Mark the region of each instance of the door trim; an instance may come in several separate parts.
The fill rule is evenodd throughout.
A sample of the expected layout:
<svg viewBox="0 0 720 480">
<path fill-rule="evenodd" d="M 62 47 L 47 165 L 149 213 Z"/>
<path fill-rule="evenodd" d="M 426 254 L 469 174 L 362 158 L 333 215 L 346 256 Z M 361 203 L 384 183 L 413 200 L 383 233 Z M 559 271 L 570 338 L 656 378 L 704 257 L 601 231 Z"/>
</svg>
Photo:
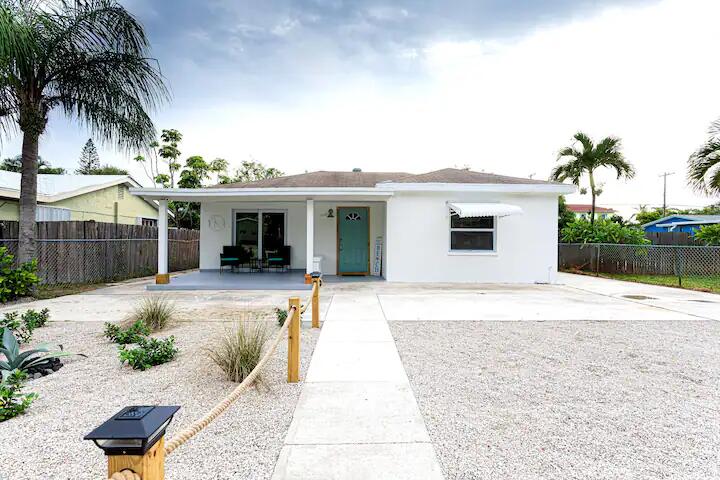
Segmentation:
<svg viewBox="0 0 720 480">
<path fill-rule="evenodd" d="M 341 276 L 370 276 L 370 231 L 371 227 L 370 208 L 369 206 L 336 206 L 335 211 L 337 212 L 336 229 L 336 275 Z M 367 245 L 368 255 L 367 270 L 363 272 L 340 272 L 340 235 L 339 231 L 341 218 L 339 211 L 344 208 L 362 209 L 366 209 L 367 227 Z"/>
</svg>

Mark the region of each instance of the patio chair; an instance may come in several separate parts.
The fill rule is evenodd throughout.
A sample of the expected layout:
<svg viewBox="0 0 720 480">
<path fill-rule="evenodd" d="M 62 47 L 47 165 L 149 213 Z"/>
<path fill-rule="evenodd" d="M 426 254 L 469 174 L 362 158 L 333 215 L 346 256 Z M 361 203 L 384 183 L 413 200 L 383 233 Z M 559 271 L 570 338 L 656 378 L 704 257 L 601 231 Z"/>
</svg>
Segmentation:
<svg viewBox="0 0 720 480">
<path fill-rule="evenodd" d="M 223 246 L 223 251 L 220 255 L 220 271 L 222 274 L 223 267 L 228 266 L 233 270 L 233 269 L 250 263 L 250 254 L 243 246 Z"/>
<path fill-rule="evenodd" d="M 291 246 L 282 246 L 272 250 L 266 250 L 265 255 L 265 263 L 268 269 L 272 268 L 285 270 L 289 270 L 290 264 L 291 250 Z"/>
</svg>

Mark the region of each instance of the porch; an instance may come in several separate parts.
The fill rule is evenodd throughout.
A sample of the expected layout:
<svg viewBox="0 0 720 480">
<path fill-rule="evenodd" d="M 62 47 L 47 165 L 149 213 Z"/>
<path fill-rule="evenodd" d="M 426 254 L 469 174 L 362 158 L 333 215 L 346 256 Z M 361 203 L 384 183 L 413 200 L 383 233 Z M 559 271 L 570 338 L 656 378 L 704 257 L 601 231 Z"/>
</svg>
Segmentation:
<svg viewBox="0 0 720 480">
<path fill-rule="evenodd" d="M 182 274 L 174 275 L 168 284 L 151 284 L 147 286 L 147 290 L 156 291 L 222 290 L 310 290 L 313 286 L 304 283 L 304 270 L 293 270 L 285 272 L 238 272 L 196 271 Z M 384 278 L 377 276 L 348 276 L 326 275 L 322 277 L 324 283 L 349 283 L 384 282 Z"/>
</svg>

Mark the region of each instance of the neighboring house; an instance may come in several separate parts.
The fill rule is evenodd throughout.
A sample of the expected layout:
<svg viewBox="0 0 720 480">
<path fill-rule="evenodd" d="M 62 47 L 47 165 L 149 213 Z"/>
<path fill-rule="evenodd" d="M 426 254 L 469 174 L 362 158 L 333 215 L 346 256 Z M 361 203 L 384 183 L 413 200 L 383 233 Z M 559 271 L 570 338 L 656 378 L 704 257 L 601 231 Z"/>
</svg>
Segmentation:
<svg viewBox="0 0 720 480">
<path fill-rule="evenodd" d="M 576 188 L 571 185 L 455 169 L 445 169 L 424 174 L 365 172 L 335 172 L 321 171 L 239 184 L 231 184 L 199 189 L 166 189 L 144 188 L 131 189 L 131 193 L 149 200 L 160 200 L 160 217 L 158 283 L 167 282 L 167 238 L 164 214 L 168 200 L 191 201 L 201 203 L 200 270 L 217 271 L 220 267 L 220 255 L 225 245 L 243 245 L 254 257 L 263 257 L 268 246 L 291 246 L 291 268 L 312 272 L 316 256 L 323 274 L 356 275 L 377 275 L 391 281 L 424 282 L 509 282 L 518 283 L 551 282 L 556 278 L 558 248 L 557 229 L 558 196 L 575 192 Z"/>
<path fill-rule="evenodd" d="M 129 194 L 129 187 L 142 186 L 129 175 L 58 175 L 38 174 L 37 206 L 36 221 L 93 220 L 99 222 L 157 225 L 158 205 L 151 200 L 146 200 Z M 18 221 L 19 215 L 20 173 L 5 171 L 0 171 L 0 220 Z"/>
<path fill-rule="evenodd" d="M 591 204 L 567 204 L 566 208 L 574 214 L 576 218 L 589 218 L 592 208 Z M 595 212 L 596 214 L 596 218 L 608 218 L 612 216 L 616 211 L 610 208 L 602 207 L 596 205 Z"/>
<path fill-rule="evenodd" d="M 701 215 L 679 214 L 673 214 L 642 225 L 643 229 L 647 232 L 684 232 L 693 233 L 704 225 L 711 225 L 720 223 L 720 215 Z"/>
</svg>

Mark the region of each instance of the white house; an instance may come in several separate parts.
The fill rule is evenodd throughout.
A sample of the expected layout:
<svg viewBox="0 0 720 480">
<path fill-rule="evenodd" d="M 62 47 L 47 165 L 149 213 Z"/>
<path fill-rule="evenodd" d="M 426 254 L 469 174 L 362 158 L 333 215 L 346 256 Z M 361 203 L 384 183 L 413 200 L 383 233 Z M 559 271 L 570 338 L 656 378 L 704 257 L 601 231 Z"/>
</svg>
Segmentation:
<svg viewBox="0 0 720 480">
<path fill-rule="evenodd" d="M 576 187 L 571 185 L 455 169 L 445 169 L 418 175 L 396 172 L 335 172 L 321 171 L 239 184 L 230 184 L 198 189 L 166 189 L 138 188 L 130 190 L 134 195 L 161 202 L 160 227 L 167 225 L 165 212 L 168 199 L 201 203 L 200 271 L 218 271 L 224 246 L 241 245 L 256 259 L 266 257 L 268 248 L 275 249 L 280 245 L 290 246 L 290 268 L 311 272 L 318 266 L 324 275 L 376 275 L 391 281 L 416 282 L 493 282 L 526 283 L 555 281 L 557 266 L 557 232 L 558 196 L 574 192 Z M 158 283 L 167 281 L 167 235 L 160 235 Z"/>
</svg>

